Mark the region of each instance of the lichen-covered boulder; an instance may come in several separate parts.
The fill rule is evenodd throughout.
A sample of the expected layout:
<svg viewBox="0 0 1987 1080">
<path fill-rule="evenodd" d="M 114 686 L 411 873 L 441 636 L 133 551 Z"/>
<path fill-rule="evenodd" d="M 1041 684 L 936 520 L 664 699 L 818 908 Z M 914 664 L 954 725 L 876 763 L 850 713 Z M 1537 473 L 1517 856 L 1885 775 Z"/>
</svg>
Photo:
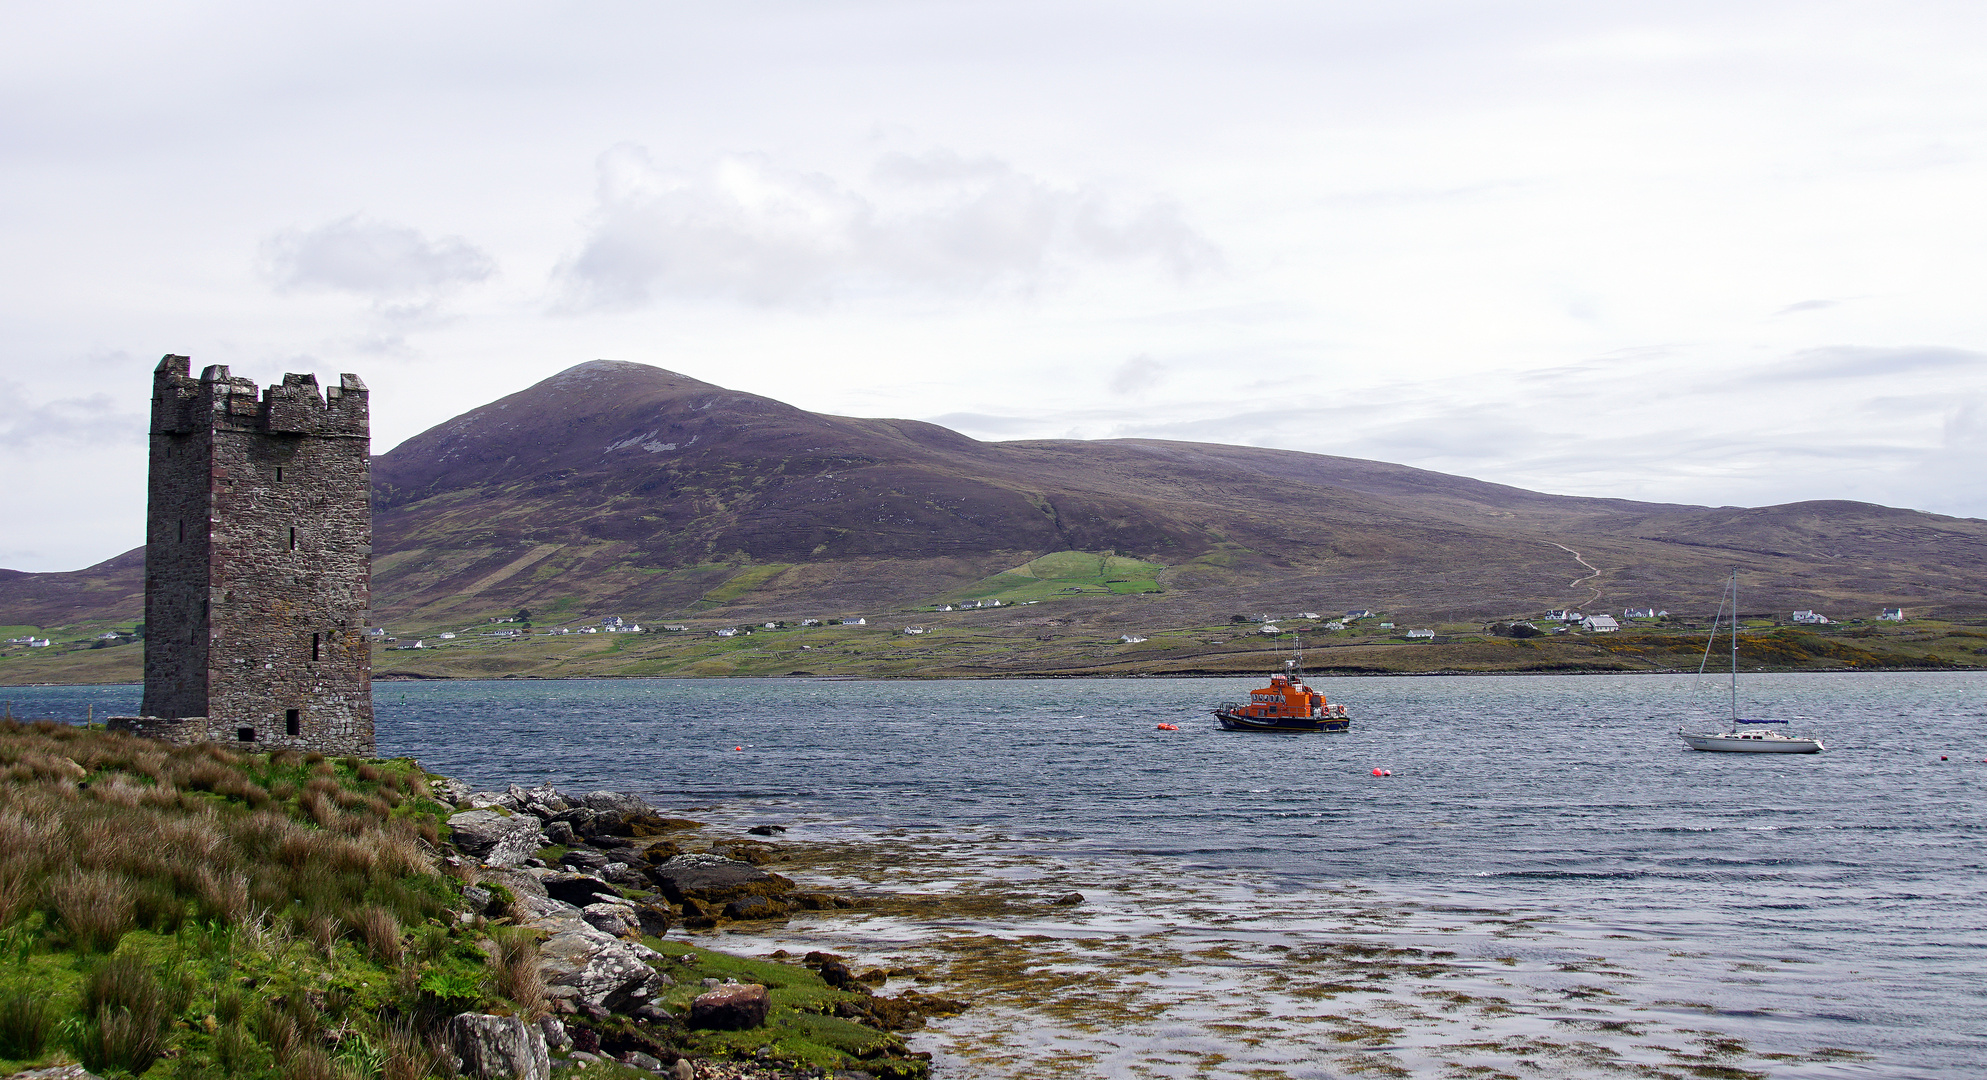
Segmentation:
<svg viewBox="0 0 1987 1080">
<path fill-rule="evenodd" d="M 728 984 L 709 991 L 693 1000 L 688 1024 L 694 1028 L 724 1030 L 743 1030 L 761 1026 L 765 1021 L 770 1005 L 767 989 L 759 984 Z"/>
<path fill-rule="evenodd" d="M 601 931 L 620 938 L 641 937 L 642 923 L 635 906 L 624 903 L 597 902 L 581 907 L 581 916 L 588 924 Z"/>
<path fill-rule="evenodd" d="M 624 862 L 611 862 L 597 871 L 602 878 L 613 884 L 639 888 L 647 888 L 649 882 L 646 870 L 632 866 Z"/>
<path fill-rule="evenodd" d="M 462 1063 L 459 1071 L 466 1077 L 514 1080 L 549 1080 L 551 1074 L 549 1054 L 542 1028 L 516 1017 L 466 1013 L 453 1017 L 448 1026 L 450 1047 Z"/>
<path fill-rule="evenodd" d="M 739 861 L 707 854 L 685 854 L 670 858 L 650 868 L 647 874 L 670 901 L 680 904 L 688 898 L 721 905 L 746 896 L 780 896 L 794 890 L 792 880 Z"/>
<path fill-rule="evenodd" d="M 448 819 L 452 842 L 461 850 L 490 865 L 516 866 L 544 845 L 544 836 L 538 819 L 528 816 L 508 816 L 492 810 L 471 810 L 455 814 Z"/>
<path fill-rule="evenodd" d="M 517 906 L 520 925 L 549 934 L 540 947 L 541 969 L 548 987 L 548 996 L 576 1011 L 596 1013 L 626 1012 L 645 1004 L 672 981 L 650 965 L 662 955 L 638 943 L 617 938 L 588 923 L 579 909 L 552 898 L 522 897 Z"/>
</svg>

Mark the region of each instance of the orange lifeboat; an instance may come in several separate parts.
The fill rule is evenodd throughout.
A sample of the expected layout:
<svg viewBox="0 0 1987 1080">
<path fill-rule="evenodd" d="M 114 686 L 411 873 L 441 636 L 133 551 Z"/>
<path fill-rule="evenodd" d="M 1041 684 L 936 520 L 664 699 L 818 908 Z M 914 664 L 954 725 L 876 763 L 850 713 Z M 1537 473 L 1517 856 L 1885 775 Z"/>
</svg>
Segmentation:
<svg viewBox="0 0 1987 1080">
<path fill-rule="evenodd" d="M 1344 706 L 1329 703 L 1323 694 L 1306 686 L 1292 662 L 1287 672 L 1272 675 L 1268 686 L 1252 691 L 1248 702 L 1220 707 L 1213 713 L 1223 728 L 1229 730 L 1271 732 L 1345 732 L 1350 730 L 1351 722 Z"/>
</svg>

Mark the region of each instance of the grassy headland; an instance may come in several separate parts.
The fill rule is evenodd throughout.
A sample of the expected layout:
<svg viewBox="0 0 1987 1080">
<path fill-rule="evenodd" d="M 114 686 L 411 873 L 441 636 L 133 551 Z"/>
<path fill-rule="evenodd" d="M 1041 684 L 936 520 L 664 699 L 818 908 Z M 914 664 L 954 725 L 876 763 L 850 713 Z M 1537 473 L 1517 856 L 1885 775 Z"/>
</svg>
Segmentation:
<svg viewBox="0 0 1987 1080">
<path fill-rule="evenodd" d="M 543 931 L 521 924 L 502 885 L 479 886 L 476 863 L 452 856 L 446 821 L 455 809 L 431 793 L 431 778 L 410 760 L 370 761 L 283 752 L 243 755 L 221 746 L 182 747 L 45 721 L 0 723 L 0 1073 L 74 1059 L 103 1076 L 393 1080 L 454 1075 L 443 1031 L 451 1017 L 468 1012 L 535 1020 L 553 1011 L 538 950 Z M 643 939 L 674 973 L 675 984 L 654 1000 L 664 1011 L 639 1019 L 604 1012 L 567 1017 L 579 1045 L 638 1047 L 663 1059 L 757 1056 L 789 1071 L 842 1067 L 863 1059 L 877 1075 L 915 1076 L 924 1068 L 893 1034 L 854 1022 L 878 1010 L 865 988 L 837 989 L 803 966 L 743 959 L 651 936 Z M 704 979 L 729 977 L 768 986 L 773 1008 L 766 1027 L 740 1032 L 690 1031 L 681 1022 Z M 589 1076 L 653 1075 L 601 1060 L 585 1066 Z"/>
</svg>

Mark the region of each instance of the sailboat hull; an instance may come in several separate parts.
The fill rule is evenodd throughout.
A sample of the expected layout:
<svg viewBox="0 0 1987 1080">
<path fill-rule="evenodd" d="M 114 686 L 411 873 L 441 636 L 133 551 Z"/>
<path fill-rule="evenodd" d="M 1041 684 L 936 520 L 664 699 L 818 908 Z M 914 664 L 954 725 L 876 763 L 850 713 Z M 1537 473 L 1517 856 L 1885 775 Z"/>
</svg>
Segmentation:
<svg viewBox="0 0 1987 1080">
<path fill-rule="evenodd" d="M 1825 748 L 1819 740 L 1789 736 L 1771 732 L 1735 732 L 1716 734 L 1691 734 L 1679 730 L 1679 736 L 1693 750 L 1720 752 L 1761 753 L 1817 753 Z"/>
</svg>

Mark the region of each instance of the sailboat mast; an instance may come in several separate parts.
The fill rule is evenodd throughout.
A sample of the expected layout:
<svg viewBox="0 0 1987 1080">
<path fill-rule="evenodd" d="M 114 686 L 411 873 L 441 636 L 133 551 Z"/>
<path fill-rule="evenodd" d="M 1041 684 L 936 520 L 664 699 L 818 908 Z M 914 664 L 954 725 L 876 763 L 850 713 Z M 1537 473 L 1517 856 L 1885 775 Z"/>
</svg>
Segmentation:
<svg viewBox="0 0 1987 1080">
<path fill-rule="evenodd" d="M 1733 617 L 1731 621 L 1732 642 L 1731 647 L 1730 706 L 1731 717 L 1735 725 L 1737 720 L 1736 699 L 1736 677 L 1738 653 L 1738 637 L 1739 617 L 1737 596 L 1738 576 L 1735 569 L 1731 577 L 1730 586 Z"/>
</svg>

